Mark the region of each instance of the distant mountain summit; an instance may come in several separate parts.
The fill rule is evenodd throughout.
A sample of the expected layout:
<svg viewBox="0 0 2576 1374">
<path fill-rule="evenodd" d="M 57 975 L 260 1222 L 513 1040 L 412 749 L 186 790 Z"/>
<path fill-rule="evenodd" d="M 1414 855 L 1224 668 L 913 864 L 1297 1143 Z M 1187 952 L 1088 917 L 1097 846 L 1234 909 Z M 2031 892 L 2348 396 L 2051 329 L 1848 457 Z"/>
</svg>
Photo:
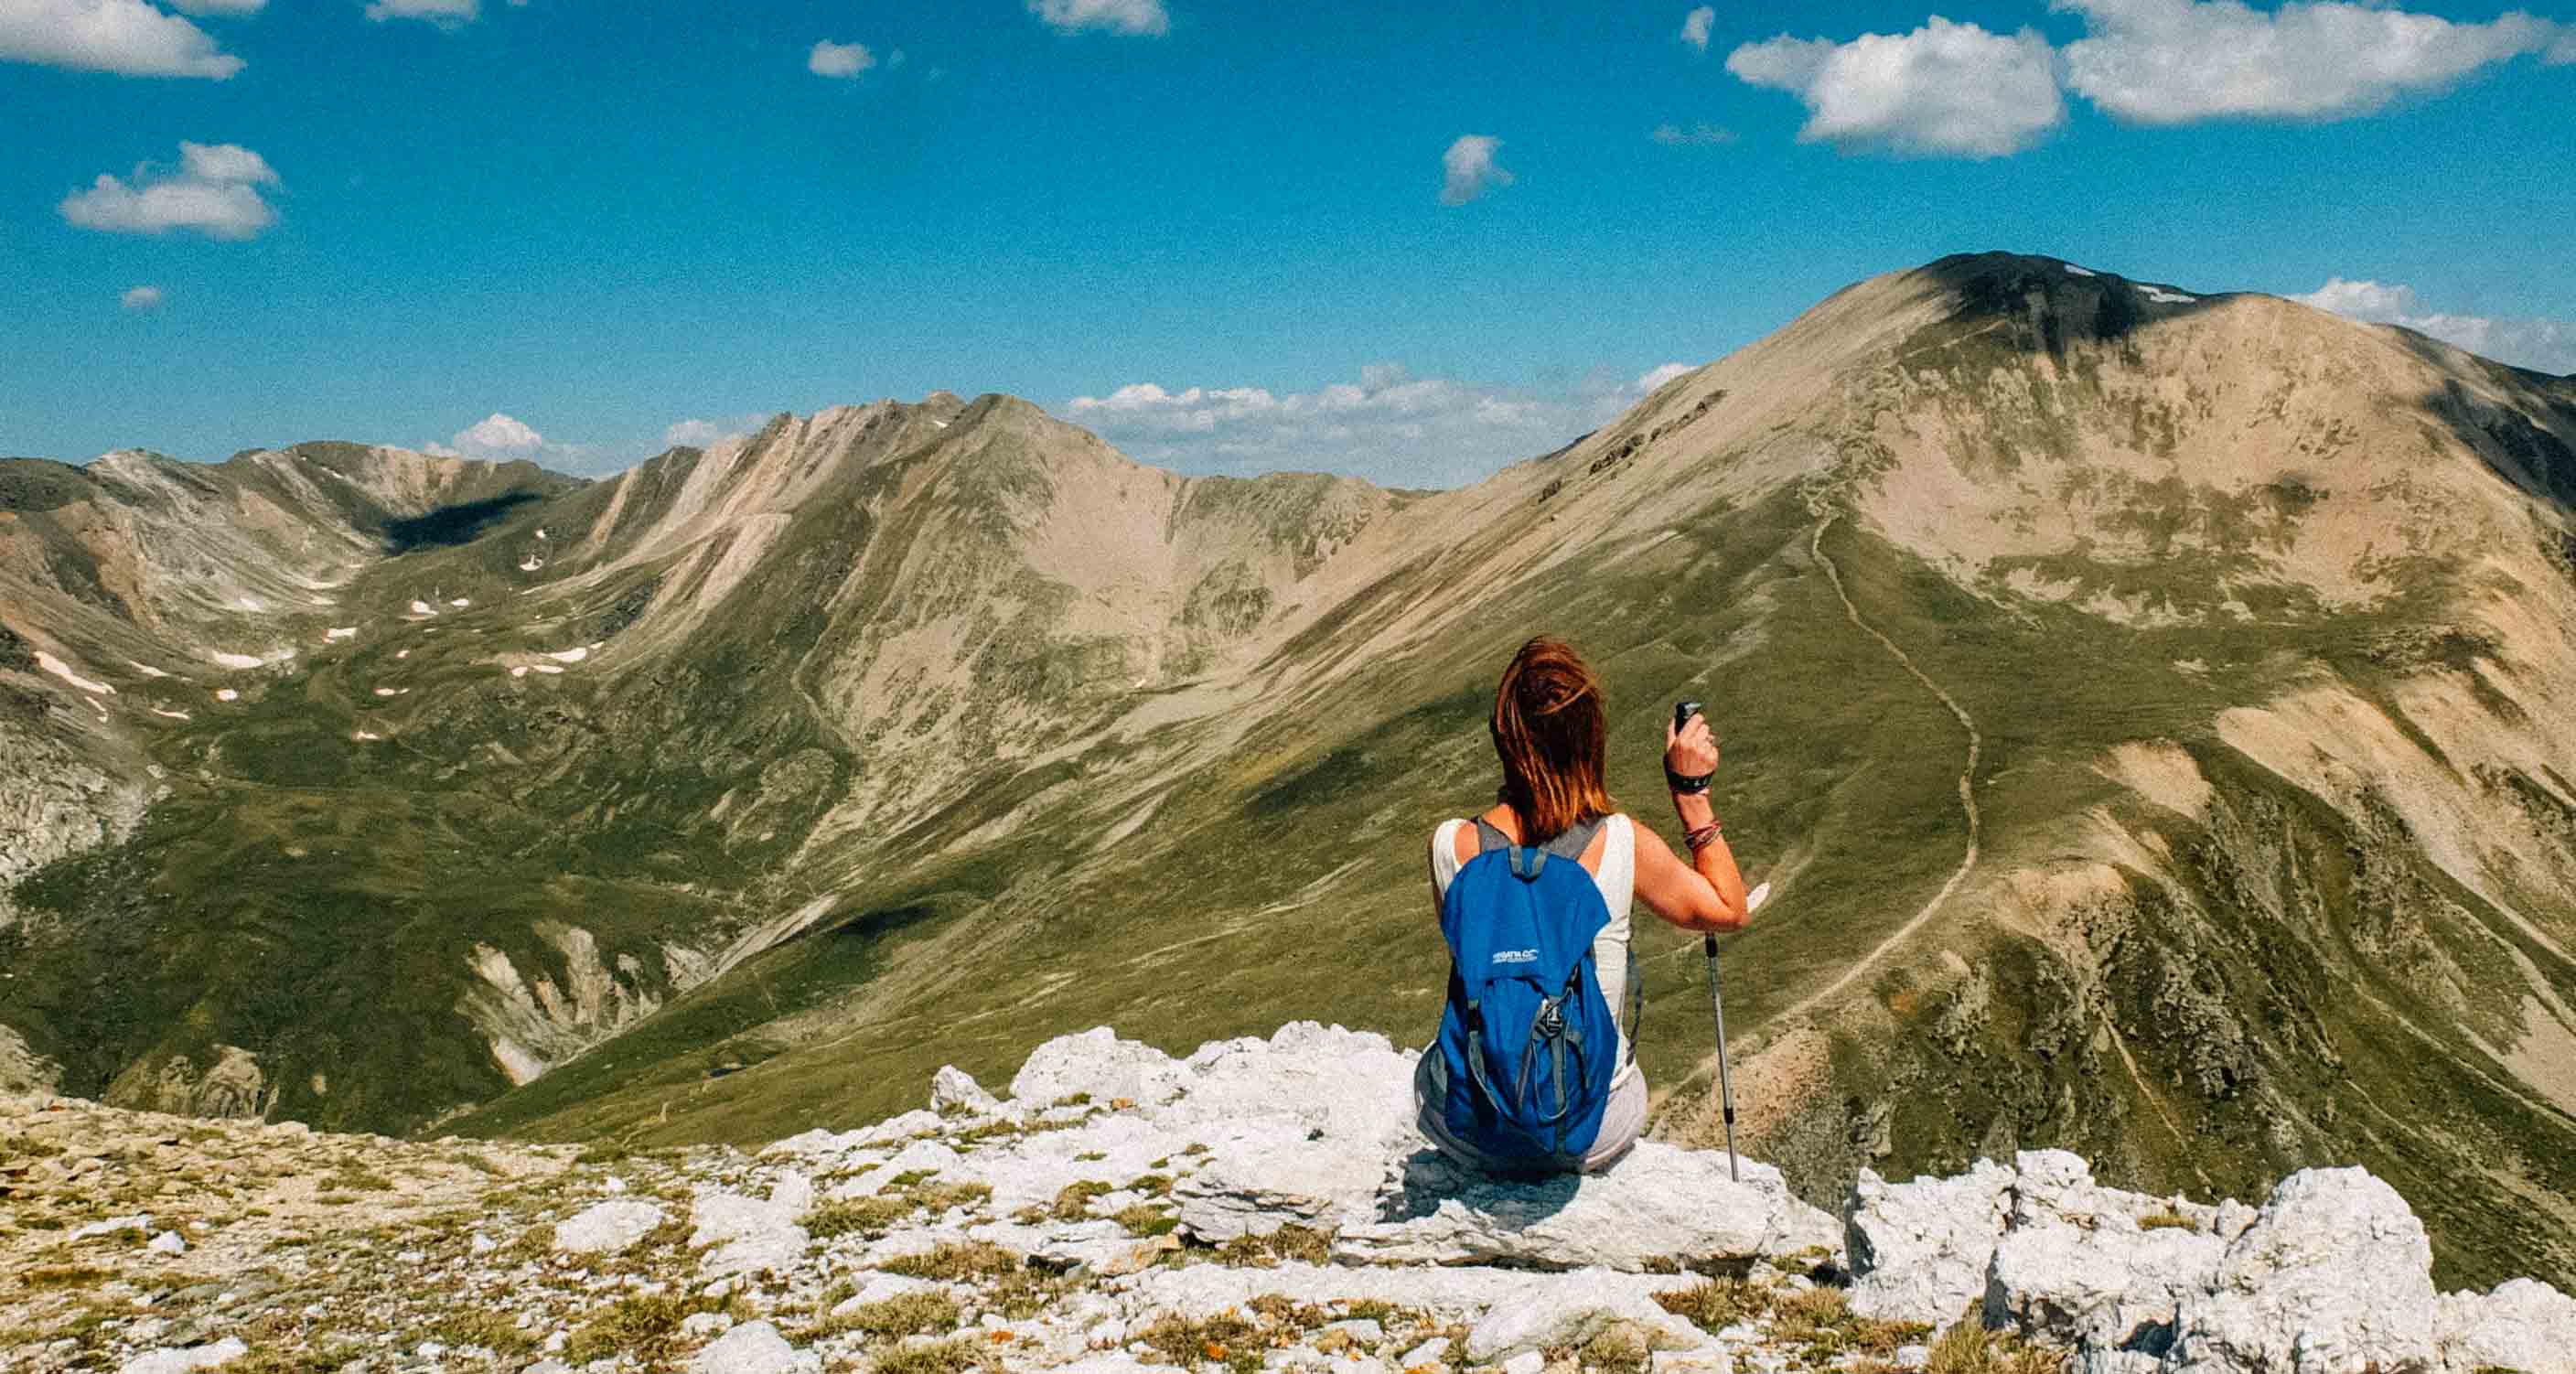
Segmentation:
<svg viewBox="0 0 2576 1374">
<path fill-rule="evenodd" d="M 1890 1177 L 2062 1145 L 2121 1187 L 2255 1195 L 2306 1165 L 2367 1164 L 2422 1214 L 2446 1285 L 2576 1266 L 2576 740 L 2576 386 L 2272 297 L 2137 280 L 2055 259 L 1982 253 L 1862 281 L 1565 448 L 1454 492 L 1400 493 L 1337 477 L 1187 478 L 1142 465 L 1018 399 L 940 395 L 797 416 L 594 483 L 385 450 L 306 445 L 203 467 L 144 458 L 0 465 L 0 811 L 9 815 L 0 1076 L 133 1105 L 392 1130 L 752 1142 L 896 1104 L 941 1063 L 991 1075 L 1061 1031 L 1108 1022 L 1172 1049 L 1310 1016 L 1420 1039 L 1437 1015 L 1443 966 L 1423 883 L 1423 837 L 1492 794 L 1484 718 L 1498 665 L 1532 632 L 1569 634 L 1604 669 L 1614 709 L 1613 791 L 1660 825 L 1659 723 L 1681 696 L 1712 704 L 1729 836 L 1776 897 L 1727 957 L 1746 1128 L 1809 1201 L 1834 1200 L 1864 1166 Z M 1639 1046 L 1668 1137 L 1700 1136 L 1708 1064 L 1696 943 L 1641 921 L 1648 1013 Z"/>
</svg>

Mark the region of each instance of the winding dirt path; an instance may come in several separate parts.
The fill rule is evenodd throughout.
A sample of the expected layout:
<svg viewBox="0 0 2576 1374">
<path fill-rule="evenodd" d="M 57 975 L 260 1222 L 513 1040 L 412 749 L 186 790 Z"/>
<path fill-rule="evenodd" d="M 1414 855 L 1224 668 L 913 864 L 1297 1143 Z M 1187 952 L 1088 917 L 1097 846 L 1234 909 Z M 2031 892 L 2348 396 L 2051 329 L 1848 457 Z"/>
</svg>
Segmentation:
<svg viewBox="0 0 2576 1374">
<path fill-rule="evenodd" d="M 1982 821 L 1973 793 L 1973 780 L 1982 750 L 1982 737 L 1969 713 L 1948 693 L 1921 670 L 1903 649 L 1865 620 L 1850 597 L 1836 565 L 1821 549 L 1821 539 L 1840 514 L 1827 514 L 1815 528 L 1810 540 L 1810 552 L 1826 573 L 1850 622 L 1877 641 L 1904 670 L 1935 696 L 1957 719 L 1968 735 L 1968 751 L 1957 789 L 1969 835 L 1964 857 L 1940 889 L 1918 912 L 1824 987 L 1797 1002 L 1766 1025 L 1766 1040 L 1795 1026 L 1807 1014 L 1846 989 L 1865 972 L 1931 920 L 1969 874 L 1978 859 Z"/>
</svg>

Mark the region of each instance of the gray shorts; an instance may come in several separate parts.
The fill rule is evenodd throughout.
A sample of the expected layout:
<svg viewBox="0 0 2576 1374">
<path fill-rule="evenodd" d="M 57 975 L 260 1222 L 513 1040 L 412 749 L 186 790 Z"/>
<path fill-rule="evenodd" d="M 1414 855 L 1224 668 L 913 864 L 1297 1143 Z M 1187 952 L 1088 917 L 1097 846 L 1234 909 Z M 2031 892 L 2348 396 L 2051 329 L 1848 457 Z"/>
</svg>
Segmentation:
<svg viewBox="0 0 2576 1374">
<path fill-rule="evenodd" d="M 1580 1172 L 1595 1173 L 1608 1169 L 1631 1150 L 1646 1124 L 1648 1096 L 1641 1072 L 1630 1070 L 1614 1087 L 1595 1142 L 1582 1159 Z M 1417 1129 L 1443 1153 L 1482 1172 L 1505 1174 L 1522 1171 L 1495 1163 L 1468 1144 L 1454 1139 L 1447 1131 L 1442 1110 L 1446 1092 L 1446 1067 L 1435 1046 L 1424 1051 L 1414 1077 L 1414 1096 L 1417 1109 Z"/>
</svg>

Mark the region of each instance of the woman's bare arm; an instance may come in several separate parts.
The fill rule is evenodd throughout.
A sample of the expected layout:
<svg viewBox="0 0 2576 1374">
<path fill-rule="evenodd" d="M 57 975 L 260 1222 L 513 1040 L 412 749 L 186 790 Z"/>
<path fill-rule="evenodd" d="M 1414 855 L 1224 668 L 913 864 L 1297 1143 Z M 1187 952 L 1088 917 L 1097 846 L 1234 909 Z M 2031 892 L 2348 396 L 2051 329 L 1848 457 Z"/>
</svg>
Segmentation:
<svg viewBox="0 0 2576 1374">
<path fill-rule="evenodd" d="M 1693 853 L 1687 864 L 1652 828 L 1637 828 L 1635 893 L 1655 913 L 1685 930 L 1726 933 L 1742 929 L 1749 920 L 1744 882 L 1723 834 L 1713 836 Z M 1677 732 L 1668 724 L 1666 762 L 1670 771 L 1692 777 L 1717 771 L 1720 750 L 1703 716 L 1694 716 L 1685 728 Z M 1706 793 L 1675 793 L 1672 801 L 1686 833 L 1715 821 L 1714 805 Z"/>
</svg>

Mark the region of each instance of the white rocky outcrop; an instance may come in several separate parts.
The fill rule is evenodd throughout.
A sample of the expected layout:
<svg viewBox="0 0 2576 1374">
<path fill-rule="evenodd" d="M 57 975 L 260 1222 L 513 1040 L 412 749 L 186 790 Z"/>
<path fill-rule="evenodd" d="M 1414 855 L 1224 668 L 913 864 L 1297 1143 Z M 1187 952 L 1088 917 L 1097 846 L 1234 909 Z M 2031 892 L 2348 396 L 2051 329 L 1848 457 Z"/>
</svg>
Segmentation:
<svg viewBox="0 0 2576 1374">
<path fill-rule="evenodd" d="M 1467 1336 L 1467 1355 L 1475 1363 L 1495 1363 L 1526 1352 L 1581 1347 L 1615 1323 L 1626 1322 L 1645 1330 L 1669 1348 L 1689 1349 L 1706 1343 L 1706 1337 L 1686 1321 L 1667 1312 L 1635 1283 L 1603 1270 L 1586 1270 L 1529 1281 L 1501 1296 Z"/>
<path fill-rule="evenodd" d="M 636 1199 L 612 1199 L 592 1206 L 555 1225 L 553 1244 L 558 1252 L 615 1254 L 628 1250 L 665 1221 L 666 1215 L 661 1207 Z"/>
<path fill-rule="evenodd" d="M 407 1246 L 334 1250 L 328 1286 L 292 1278 L 251 1216 L 214 1226 L 171 1209 L 98 1219 L 85 1201 L 41 1242 L 74 1245 L 85 1264 L 137 1263 L 134 1311 L 95 1360 L 66 1364 L 52 1344 L 10 1346 L 8 1285 L 0 1285 L 0 1368 L 31 1352 L 38 1368 L 184 1374 L 229 1360 L 295 1314 L 314 1319 L 340 1352 L 385 1348 L 388 1372 L 475 1363 L 436 1331 L 490 1329 L 486 1308 L 521 1333 L 528 1374 L 638 1366 L 596 1359 L 613 1305 L 647 1295 L 680 1298 L 651 1360 L 698 1374 L 804 1374 L 876 1367 L 908 1350 L 1016 1374 L 1168 1374 L 1258 1363 L 1276 1374 L 1562 1374 L 1577 1365 L 1682 1374 L 1935 1368 L 1934 1349 L 1914 1332 L 1850 1320 L 1979 1324 L 2064 1355 L 2073 1374 L 2576 1374 L 2576 1300 L 2534 1280 L 2437 1297 L 2425 1229 L 2394 1190 L 2357 1168 L 2293 1174 L 2259 1209 L 2107 1188 L 2077 1155 L 2045 1150 L 1901 1184 L 1862 1174 L 1837 1225 L 1756 1160 L 1732 1181 L 1722 1154 L 1648 1141 L 1600 1176 L 1502 1182 L 1456 1168 L 1414 1134 L 1409 1083 L 1416 1060 L 1378 1036 L 1304 1023 L 1174 1057 L 1100 1029 L 1042 1046 L 1002 1099 L 953 1067 L 937 1075 L 927 1108 L 870 1126 L 805 1132 L 750 1155 L 718 1147 L 583 1160 L 483 1143 L 336 1143 L 291 1125 L 255 1128 L 260 1148 L 311 1148 L 316 1163 L 411 1151 L 396 1173 L 451 1192 L 414 1216 L 471 1216 L 471 1225 L 404 1230 Z M 77 1136 L 118 1113 L 45 1101 L 0 1124 L 65 1142 L 22 1170 L 85 1200 L 113 1159 L 183 1167 L 190 1136 L 154 1124 L 140 1153 Z M 265 1203 L 305 1210 L 286 1235 L 326 1221 L 319 1202 L 271 1192 Z M 1713 1287 L 1688 1269 L 1748 1277 Z"/>
<path fill-rule="evenodd" d="M 247 1344 L 238 1337 L 228 1337 L 219 1341 L 190 1347 L 155 1350 L 128 1360 L 119 1367 L 119 1374 L 185 1374 L 220 1367 L 247 1354 Z"/>
<path fill-rule="evenodd" d="M 763 1320 L 734 1326 L 698 1352 L 689 1362 L 690 1374 L 812 1374 L 822 1367 L 818 1356 L 792 1347 L 773 1323 Z"/>
<path fill-rule="evenodd" d="M 1958 1318 L 1971 1300 L 1984 1292 L 1994 1252 L 2009 1217 L 2014 1171 L 1980 1159 L 1965 1175 L 1890 1185 L 1864 1167 L 1846 1207 L 1846 1246 L 1854 1277 L 1850 1305 L 1866 1317 L 1945 1324 Z"/>
<path fill-rule="evenodd" d="M 1792 1196 L 1776 1167 L 1747 1161 L 1740 1182 L 1731 1178 L 1723 1156 L 1645 1140 L 1619 1166 L 1604 1174 L 1529 1183 L 1498 1182 L 1427 1151 L 1411 1156 L 1393 1199 L 1428 1210 L 1401 1220 L 1345 1226 L 1334 1246 L 1335 1257 L 1358 1263 L 1499 1263 L 1556 1269 L 1597 1265 L 1636 1272 L 1655 1262 L 1690 1264 L 1812 1252 L 1819 1261 L 1839 1250 L 1842 1237 L 1832 1217 Z"/>
<path fill-rule="evenodd" d="M 2310 1169 L 2286 1178 L 2259 1211 L 2229 1200 L 2215 1206 L 2100 1187 L 2083 1160 L 2060 1150 L 2018 1154 L 2011 1168 L 1982 1160 L 1965 1175 L 1891 1184 L 1865 1172 L 1845 1211 L 1854 1308 L 1868 1315 L 1944 1325 L 1965 1315 L 1964 1291 L 1976 1274 L 1982 1324 L 2073 1349 L 2085 1374 L 2351 1374 L 2408 1370 L 2463 1374 L 2494 1368 L 2576 1374 L 2576 1300 L 2532 1280 L 2515 1280 L 2488 1294 L 2434 1295 L 2429 1241 L 2422 1225 L 2395 1190 L 2359 1168 Z"/>
<path fill-rule="evenodd" d="M 2435 1345 L 2442 1374 L 2474 1374 L 2487 1369 L 2543 1371 L 2547 1374 L 2576 1374 L 2576 1299 L 2532 1279 L 2513 1279 L 2487 1294 L 2457 1293 L 2438 1298 L 2435 1314 Z"/>
<path fill-rule="evenodd" d="M 693 1199 L 690 1248 L 705 1250 L 701 1272 L 710 1277 L 790 1269 L 804 1256 L 810 1238 L 799 1222 L 815 1203 L 812 1185 L 803 1174 L 788 1170 L 773 1183 L 768 1198 L 757 1198 L 724 1189 L 700 1189 Z"/>
<path fill-rule="evenodd" d="M 2362 1374 L 2366 1371 L 2426 1368 L 2434 1361 L 2436 1293 L 2430 1276 L 2431 1250 L 2424 1227 L 2393 1188 L 2359 1168 L 2303 1170 L 2284 1181 L 2250 1227 L 2231 1242 L 2200 1289 L 2183 1295 L 2168 1368 L 2200 1374 L 2281 1371 L 2285 1374 Z"/>
</svg>

